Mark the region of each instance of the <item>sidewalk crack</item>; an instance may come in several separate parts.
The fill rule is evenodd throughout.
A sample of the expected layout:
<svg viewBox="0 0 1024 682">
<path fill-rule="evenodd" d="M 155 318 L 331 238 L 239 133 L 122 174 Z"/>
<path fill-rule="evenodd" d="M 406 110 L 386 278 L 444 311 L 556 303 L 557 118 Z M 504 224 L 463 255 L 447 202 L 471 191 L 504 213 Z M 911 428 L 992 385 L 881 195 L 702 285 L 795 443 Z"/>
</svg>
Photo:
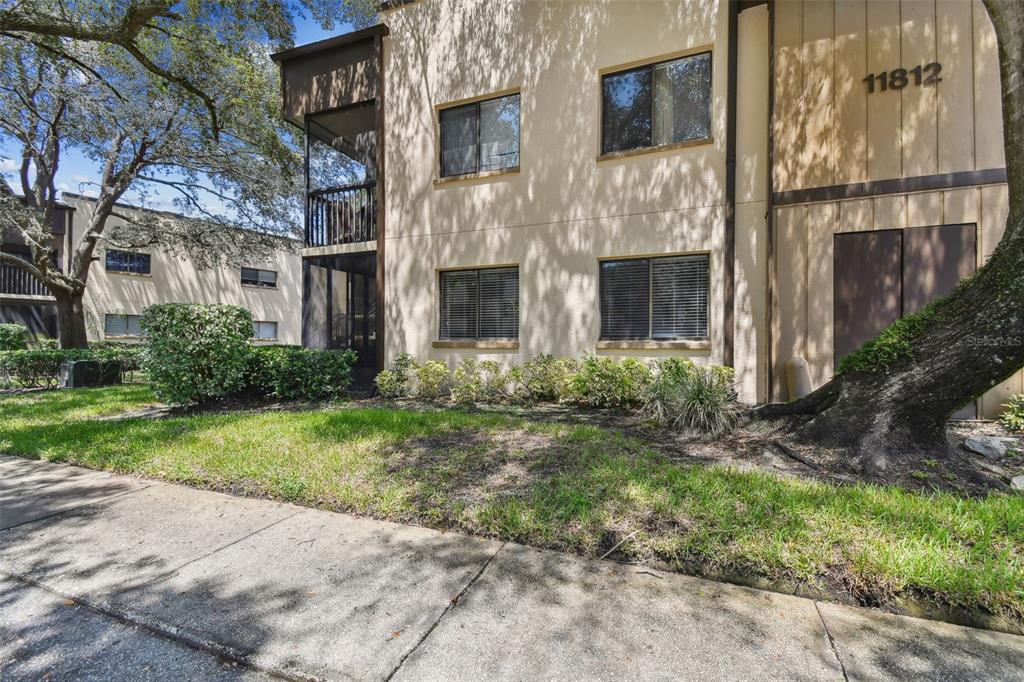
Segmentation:
<svg viewBox="0 0 1024 682">
<path fill-rule="evenodd" d="M 449 602 L 445 608 L 434 621 L 423 635 L 410 650 L 405 653 L 391 672 L 385 677 L 385 682 L 392 680 L 410 656 L 417 651 L 445 617 L 462 599 L 485 572 L 497 555 L 508 544 L 503 542 L 498 548 L 484 563 L 477 573 L 471 578 L 460 592 L 453 598 Z"/>
<path fill-rule="evenodd" d="M 844 665 L 840 656 L 836 642 L 828 627 L 817 601 L 814 601 L 813 603 L 822 625 L 825 631 L 830 646 L 840 668 L 844 682 L 849 682 L 849 678 Z"/>
</svg>

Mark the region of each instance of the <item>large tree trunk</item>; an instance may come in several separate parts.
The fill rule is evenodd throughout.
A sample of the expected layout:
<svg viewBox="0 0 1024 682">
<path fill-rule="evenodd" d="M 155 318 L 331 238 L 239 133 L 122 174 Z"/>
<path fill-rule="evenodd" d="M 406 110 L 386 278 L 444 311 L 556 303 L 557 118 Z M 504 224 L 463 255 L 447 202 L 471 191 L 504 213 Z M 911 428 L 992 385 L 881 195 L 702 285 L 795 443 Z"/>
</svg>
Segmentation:
<svg viewBox="0 0 1024 682">
<path fill-rule="evenodd" d="M 998 38 L 1006 160 L 1009 189 L 1009 216 L 1003 237 L 989 261 L 970 280 L 945 299 L 891 327 L 887 334 L 858 351 L 857 369 L 845 371 L 807 397 L 786 405 L 768 405 L 759 412 L 764 416 L 805 415 L 796 422 L 793 435 L 800 441 L 850 450 L 870 472 L 884 471 L 893 456 L 935 455 L 947 449 L 945 426 L 951 414 L 1024 367 L 1024 160 L 1024 3 L 999 0 L 984 0 Z"/>
<path fill-rule="evenodd" d="M 85 320 L 85 312 L 83 302 L 84 292 L 78 291 L 73 293 L 59 292 L 55 293 L 57 311 L 58 315 L 58 329 L 60 346 L 65 349 L 76 348 L 86 348 L 88 343 Z"/>
</svg>

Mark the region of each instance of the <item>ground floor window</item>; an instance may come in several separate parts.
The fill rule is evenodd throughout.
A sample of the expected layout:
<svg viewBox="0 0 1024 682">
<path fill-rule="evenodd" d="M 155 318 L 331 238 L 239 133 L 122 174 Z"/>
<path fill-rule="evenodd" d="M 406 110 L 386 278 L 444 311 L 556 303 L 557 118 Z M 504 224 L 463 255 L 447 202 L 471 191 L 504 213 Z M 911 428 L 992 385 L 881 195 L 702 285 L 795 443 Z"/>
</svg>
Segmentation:
<svg viewBox="0 0 1024 682">
<path fill-rule="evenodd" d="M 254 338 L 258 340 L 276 340 L 278 337 L 278 322 L 274 321 L 253 321 L 253 330 Z"/>
<path fill-rule="evenodd" d="M 241 284 L 249 286 L 255 286 L 272 288 L 277 286 L 277 272 L 273 271 L 253 268 L 241 267 Z"/>
<path fill-rule="evenodd" d="M 105 315 L 104 326 L 105 336 L 128 336 L 139 337 L 143 335 L 140 325 L 141 315 L 117 314 L 108 314 Z"/>
<path fill-rule="evenodd" d="M 482 269 L 446 271 L 440 272 L 441 315 L 440 324 L 440 339 L 519 339 L 519 267 L 502 267 Z"/>
<path fill-rule="evenodd" d="M 709 258 L 707 254 L 613 260 L 600 262 L 600 290 L 601 340 L 673 340 L 706 339 L 708 335 L 708 318 Z"/>
</svg>

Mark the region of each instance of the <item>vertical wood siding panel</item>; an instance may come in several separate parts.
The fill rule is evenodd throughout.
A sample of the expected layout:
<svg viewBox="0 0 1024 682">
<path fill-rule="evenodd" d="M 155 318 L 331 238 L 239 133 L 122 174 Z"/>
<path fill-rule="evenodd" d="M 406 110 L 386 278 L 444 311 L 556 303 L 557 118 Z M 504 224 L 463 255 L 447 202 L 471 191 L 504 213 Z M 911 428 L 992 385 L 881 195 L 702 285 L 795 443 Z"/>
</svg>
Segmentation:
<svg viewBox="0 0 1024 682">
<path fill-rule="evenodd" d="M 839 212 L 837 222 L 837 232 L 845 232 L 865 231 L 873 229 L 873 199 L 861 199 L 841 202 L 839 206 Z"/>
<path fill-rule="evenodd" d="M 865 28 L 867 15 L 866 0 L 835 0 L 835 50 L 833 91 L 835 99 L 835 185 L 865 181 L 868 177 L 867 160 L 867 117 L 868 97 L 862 80 L 868 72 Z"/>
<path fill-rule="evenodd" d="M 975 169 L 975 127 L 972 5 L 964 0 L 936 0 L 937 51 L 936 60 L 943 65 L 942 80 L 937 86 L 938 106 L 938 172 L 943 173 Z"/>
<path fill-rule="evenodd" d="M 937 134 L 937 88 L 943 86 L 915 86 L 912 75 L 907 85 L 901 90 L 903 175 L 909 177 L 933 174 L 937 172 L 938 141 Z M 917 65 L 924 65 L 936 61 L 935 6 L 934 0 L 903 0 L 901 7 L 901 61 L 893 65 L 909 69 Z"/>
<path fill-rule="evenodd" d="M 800 159 L 800 151 L 803 147 L 803 126 L 794 124 L 802 114 L 800 107 L 803 88 L 803 66 L 801 62 L 802 35 L 802 2 L 783 2 L 776 5 L 775 30 L 776 52 L 775 71 L 775 114 L 773 118 L 774 140 L 775 191 L 782 191 L 799 188 L 796 177 Z"/>
<path fill-rule="evenodd" d="M 907 227 L 907 207 L 906 196 L 888 196 L 874 199 L 874 224 L 873 229 L 898 229 Z"/>
<path fill-rule="evenodd" d="M 980 169 L 1004 167 L 1001 102 L 1001 88 L 998 70 L 998 59 L 995 33 L 985 8 L 979 0 L 973 0 L 974 92 L 976 165 Z"/>
<path fill-rule="evenodd" d="M 803 186 L 824 186 L 833 184 L 835 136 L 833 96 L 834 50 L 833 2 L 820 1 L 805 3 L 803 11 L 804 85 L 805 103 L 803 107 L 804 143 L 801 166 L 804 173 Z"/>
<path fill-rule="evenodd" d="M 912 194 L 907 196 L 907 227 L 916 227 L 940 225 L 943 221 L 942 212 L 942 192 L 928 192 L 926 193 Z"/>
<path fill-rule="evenodd" d="M 809 205 L 807 216 L 807 311 L 806 358 L 809 367 L 812 385 L 815 389 L 829 380 L 833 373 L 833 290 L 834 286 L 833 269 L 834 257 L 833 250 L 834 236 L 838 223 L 839 206 L 833 203 Z"/>
<path fill-rule="evenodd" d="M 979 223 L 978 208 L 980 190 L 976 188 L 952 190 L 943 193 L 943 224 Z"/>
<path fill-rule="evenodd" d="M 876 87 L 875 93 L 867 96 L 868 110 L 868 174 L 870 180 L 876 180 L 901 177 L 902 168 L 901 109 L 900 92 L 892 90 L 882 92 Z M 867 74 L 890 70 L 900 63 L 900 7 L 898 2 L 867 2 Z"/>
<path fill-rule="evenodd" d="M 777 214 L 778 256 L 778 346 L 775 358 L 776 367 L 773 375 L 776 385 L 773 389 L 777 398 L 786 398 L 784 363 L 794 356 L 804 357 L 807 324 L 806 307 L 806 275 L 807 261 L 806 238 L 806 206 L 779 209 Z"/>
</svg>

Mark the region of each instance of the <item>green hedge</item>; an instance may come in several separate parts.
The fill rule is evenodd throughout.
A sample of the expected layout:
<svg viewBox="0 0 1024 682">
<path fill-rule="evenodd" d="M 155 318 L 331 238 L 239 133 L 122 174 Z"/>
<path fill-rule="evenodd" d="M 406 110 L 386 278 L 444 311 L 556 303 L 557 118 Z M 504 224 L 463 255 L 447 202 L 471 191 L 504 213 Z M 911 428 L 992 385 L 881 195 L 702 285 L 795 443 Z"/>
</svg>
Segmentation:
<svg viewBox="0 0 1024 682">
<path fill-rule="evenodd" d="M 84 349 L 63 350 L 59 349 L 35 349 L 24 350 L 0 351 L 0 377 L 5 387 L 40 388 L 52 388 L 58 386 L 61 366 L 65 360 L 87 360 L 93 358 L 91 351 Z"/>
<path fill-rule="evenodd" d="M 340 397 L 345 393 L 352 381 L 352 368 L 356 359 L 356 352 L 349 350 L 319 350 L 280 345 L 276 346 L 255 346 L 250 349 L 248 366 L 246 372 L 246 393 L 255 396 L 286 400 L 325 400 Z"/>
<path fill-rule="evenodd" d="M 22 350 L 27 348 L 27 327 L 19 323 L 0 323 L 0 351 L 9 351 Z"/>
<path fill-rule="evenodd" d="M 158 398 L 172 404 L 204 403 L 224 399 L 236 394 L 244 387 L 250 352 L 250 340 L 252 333 L 252 314 L 242 306 L 174 303 L 149 306 L 144 311 L 140 324 L 148 336 L 147 349 L 143 356 L 143 367 Z"/>
</svg>

